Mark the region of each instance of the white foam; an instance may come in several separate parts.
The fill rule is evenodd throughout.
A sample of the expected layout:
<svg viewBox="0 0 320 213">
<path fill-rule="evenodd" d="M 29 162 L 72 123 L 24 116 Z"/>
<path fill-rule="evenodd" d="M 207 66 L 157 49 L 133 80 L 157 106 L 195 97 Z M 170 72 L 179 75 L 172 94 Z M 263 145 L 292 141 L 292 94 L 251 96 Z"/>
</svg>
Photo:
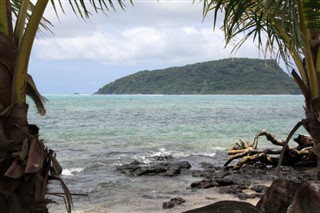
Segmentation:
<svg viewBox="0 0 320 213">
<path fill-rule="evenodd" d="M 65 169 L 62 171 L 62 175 L 67 176 L 72 176 L 76 174 L 74 173 L 79 173 L 83 171 L 85 169 L 81 168 L 73 168 L 69 169 Z"/>
</svg>

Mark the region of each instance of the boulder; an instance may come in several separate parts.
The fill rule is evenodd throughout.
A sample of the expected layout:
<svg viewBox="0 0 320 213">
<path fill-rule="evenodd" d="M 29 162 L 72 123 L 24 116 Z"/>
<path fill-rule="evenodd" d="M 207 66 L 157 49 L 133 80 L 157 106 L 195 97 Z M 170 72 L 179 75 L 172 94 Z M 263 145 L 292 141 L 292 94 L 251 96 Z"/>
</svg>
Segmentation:
<svg viewBox="0 0 320 213">
<path fill-rule="evenodd" d="M 171 176 L 175 176 L 180 174 L 182 169 L 190 169 L 191 167 L 190 163 L 186 161 L 182 161 L 173 163 L 164 162 L 152 164 L 151 165 L 147 164 L 142 164 L 138 161 L 134 161 L 128 164 L 124 164 L 116 168 L 119 170 L 124 173 L 128 175 L 140 176 L 145 175 L 158 175 Z"/>
<path fill-rule="evenodd" d="M 320 192 L 319 183 L 317 182 L 306 182 L 299 187 L 295 194 L 294 198 L 287 211 L 287 213 L 311 213 L 320 212 L 320 202 L 319 204 L 320 198 Z"/>
<path fill-rule="evenodd" d="M 263 213 L 260 210 L 251 204 L 245 202 L 233 201 L 220 201 L 213 204 L 208 205 L 200 208 L 190 210 L 185 212 L 186 213 L 224 213 L 228 212 L 233 213 Z"/>
<path fill-rule="evenodd" d="M 257 204 L 257 208 L 266 213 L 286 213 L 289 206 L 292 202 L 295 194 L 301 183 L 299 183 L 285 179 L 276 179 L 270 186 Z"/>
</svg>

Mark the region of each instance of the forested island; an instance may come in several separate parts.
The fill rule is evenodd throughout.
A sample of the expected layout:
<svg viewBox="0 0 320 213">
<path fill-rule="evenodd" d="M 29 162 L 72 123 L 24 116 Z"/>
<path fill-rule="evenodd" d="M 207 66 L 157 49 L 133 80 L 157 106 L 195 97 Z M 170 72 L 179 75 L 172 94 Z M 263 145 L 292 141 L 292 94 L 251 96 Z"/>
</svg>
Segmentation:
<svg viewBox="0 0 320 213">
<path fill-rule="evenodd" d="M 293 79 L 278 66 L 275 60 L 268 60 L 241 58 L 232 58 L 205 62 L 178 67 L 173 67 L 151 71 L 147 70 L 139 72 L 119 79 L 106 85 L 98 90 L 95 94 L 301 94 Z"/>
</svg>

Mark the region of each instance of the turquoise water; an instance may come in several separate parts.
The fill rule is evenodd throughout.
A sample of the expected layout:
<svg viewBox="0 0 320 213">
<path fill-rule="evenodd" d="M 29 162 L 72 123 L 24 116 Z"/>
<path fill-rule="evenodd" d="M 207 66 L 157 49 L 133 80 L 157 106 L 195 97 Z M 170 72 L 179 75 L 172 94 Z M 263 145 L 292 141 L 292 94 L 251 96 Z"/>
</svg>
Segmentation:
<svg viewBox="0 0 320 213">
<path fill-rule="evenodd" d="M 30 103 L 29 118 L 29 123 L 36 123 L 40 128 L 40 137 L 45 140 L 45 144 L 56 151 L 58 158 L 64 169 L 63 176 L 71 189 L 77 193 L 89 193 L 91 199 L 81 198 L 75 198 L 76 208 L 81 209 L 85 206 L 98 206 L 116 199 L 122 199 L 129 195 L 127 191 L 140 192 L 147 189 L 135 184 L 127 184 L 133 180 L 115 170 L 116 166 L 136 159 L 142 161 L 148 162 L 150 156 L 164 154 L 171 154 L 178 159 L 187 159 L 195 166 L 203 157 L 215 163 L 220 163 L 216 153 L 230 147 L 240 138 L 244 140 L 252 140 L 253 135 L 258 131 L 266 129 L 274 134 L 278 138 L 284 139 L 295 124 L 304 117 L 303 96 L 275 95 L 252 96 L 248 95 L 187 95 L 183 96 L 173 95 L 108 95 L 104 96 L 90 95 L 45 95 L 48 100 L 46 105 L 47 115 L 41 118 L 37 113 L 34 106 Z M 268 146 L 267 142 L 261 141 L 259 145 Z M 59 207 L 53 206 L 53 210 L 61 211 Z M 148 188 L 152 188 L 154 183 L 150 182 Z"/>
</svg>

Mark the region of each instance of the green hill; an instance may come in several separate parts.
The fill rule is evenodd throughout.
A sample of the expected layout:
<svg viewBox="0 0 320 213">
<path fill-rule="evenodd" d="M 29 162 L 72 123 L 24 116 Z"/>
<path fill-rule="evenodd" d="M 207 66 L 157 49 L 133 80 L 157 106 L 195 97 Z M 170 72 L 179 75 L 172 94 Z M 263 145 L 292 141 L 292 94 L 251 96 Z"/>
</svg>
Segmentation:
<svg viewBox="0 0 320 213">
<path fill-rule="evenodd" d="M 275 60 L 267 60 L 253 59 L 235 58 L 233 59 L 226 59 L 215 61 L 204 62 L 180 67 L 173 67 L 159 70 L 149 71 L 141 71 L 136 73 L 119 79 L 106 85 L 98 90 L 95 94 L 301 94 L 293 79 L 286 74 L 276 63 Z"/>
</svg>

